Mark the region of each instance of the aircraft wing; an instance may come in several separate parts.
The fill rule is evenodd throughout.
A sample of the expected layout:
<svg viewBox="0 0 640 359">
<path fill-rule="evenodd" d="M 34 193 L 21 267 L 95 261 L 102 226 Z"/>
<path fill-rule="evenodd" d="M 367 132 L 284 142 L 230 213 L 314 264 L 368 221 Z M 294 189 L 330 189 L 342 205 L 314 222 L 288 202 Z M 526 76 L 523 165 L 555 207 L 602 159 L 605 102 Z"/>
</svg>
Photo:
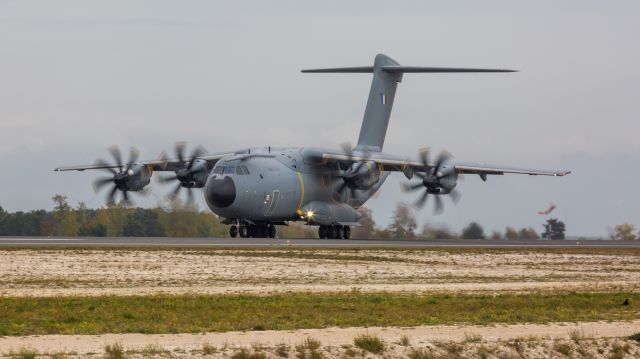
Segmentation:
<svg viewBox="0 0 640 359">
<path fill-rule="evenodd" d="M 154 171 L 174 171 L 183 167 L 178 159 L 164 159 L 160 159 L 144 161 L 136 161 L 136 163 L 142 164 L 150 167 Z M 55 171 L 79 171 L 101 169 L 118 168 L 118 165 L 98 160 L 95 164 L 91 165 L 69 166 L 58 167 L 53 170 Z M 232 152 L 227 152 L 223 153 L 216 153 L 206 154 L 196 158 L 204 160 L 214 163 L 225 156 L 235 154 Z"/>
<path fill-rule="evenodd" d="M 354 151 L 351 157 L 340 152 L 328 151 L 324 150 L 320 157 L 323 162 L 333 161 L 340 162 L 374 161 L 383 171 L 396 171 L 403 172 L 408 178 L 412 177 L 414 172 L 424 172 L 424 164 L 418 159 L 399 156 L 380 152 L 369 153 Z M 483 164 L 450 162 L 446 165 L 453 165 L 457 173 L 470 174 L 477 174 L 485 181 L 487 175 L 522 174 L 548 176 L 564 176 L 570 174 L 572 171 L 562 170 L 550 170 L 526 169 L 507 166 L 500 166 Z M 430 163 L 430 167 L 436 164 Z"/>
<path fill-rule="evenodd" d="M 572 171 L 564 170 L 547 170 L 531 169 L 517 168 L 505 166 L 496 166 L 481 164 L 464 164 L 460 163 L 454 165 L 458 173 L 485 175 L 502 175 L 506 173 L 515 174 L 524 174 L 536 176 L 536 175 L 551 176 L 564 176 L 570 174 Z"/>
</svg>

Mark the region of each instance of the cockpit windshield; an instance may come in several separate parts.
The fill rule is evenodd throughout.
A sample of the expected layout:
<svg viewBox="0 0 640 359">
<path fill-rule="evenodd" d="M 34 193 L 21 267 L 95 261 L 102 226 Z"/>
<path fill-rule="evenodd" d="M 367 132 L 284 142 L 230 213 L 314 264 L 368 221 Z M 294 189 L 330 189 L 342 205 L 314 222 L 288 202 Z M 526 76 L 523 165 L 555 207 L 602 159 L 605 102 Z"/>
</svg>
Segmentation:
<svg viewBox="0 0 640 359">
<path fill-rule="evenodd" d="M 223 174 L 232 175 L 230 174 L 244 175 L 248 175 L 249 173 L 249 169 L 245 166 L 218 166 L 214 168 L 213 173 L 222 175 Z"/>
</svg>

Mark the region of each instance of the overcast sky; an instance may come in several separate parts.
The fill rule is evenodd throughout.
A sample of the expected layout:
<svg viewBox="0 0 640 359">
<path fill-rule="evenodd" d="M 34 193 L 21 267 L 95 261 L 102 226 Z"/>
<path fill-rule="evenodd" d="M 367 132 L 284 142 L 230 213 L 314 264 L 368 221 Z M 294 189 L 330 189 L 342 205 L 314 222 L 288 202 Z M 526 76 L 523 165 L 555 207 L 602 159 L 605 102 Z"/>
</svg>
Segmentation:
<svg viewBox="0 0 640 359">
<path fill-rule="evenodd" d="M 55 1 L 1 0 L 0 13 L 0 205 L 11 211 L 52 207 L 50 197 L 57 192 L 96 207 L 103 204 L 104 194 L 94 195 L 90 182 L 98 173 L 53 173 L 54 166 L 90 163 L 97 157 L 107 157 L 106 148 L 114 144 L 139 147 L 143 158 L 151 159 L 180 140 L 203 145 L 211 152 L 254 146 L 336 146 L 344 142 L 356 143 L 371 79 L 367 74 L 320 75 L 299 73 L 302 68 L 371 65 L 376 53 L 385 53 L 404 65 L 515 68 L 522 72 L 507 74 L 406 74 L 398 89 L 384 150 L 409 156 L 423 146 L 448 150 L 459 160 L 574 171 L 569 177 L 494 176 L 484 183 L 476 176 L 469 176 L 459 186 L 463 196 L 457 207 L 448 202 L 445 214 L 434 218 L 430 206 L 416 213 L 420 223 L 441 223 L 457 230 L 474 219 L 489 229 L 503 229 L 505 225 L 541 227 L 543 219 L 535 213 L 552 202 L 558 205 L 557 216 L 566 221 L 569 235 L 607 235 L 607 228 L 623 221 L 640 225 L 640 144 L 638 140 L 640 105 L 640 3 L 636 1 L 440 1 L 225 1 Z M 380 196 L 368 202 L 378 223 L 387 225 L 395 203 L 416 199 L 398 190 L 403 175 L 394 175 L 385 185 Z M 137 203 L 154 206 L 166 190 L 155 184 L 154 195 Z"/>
</svg>

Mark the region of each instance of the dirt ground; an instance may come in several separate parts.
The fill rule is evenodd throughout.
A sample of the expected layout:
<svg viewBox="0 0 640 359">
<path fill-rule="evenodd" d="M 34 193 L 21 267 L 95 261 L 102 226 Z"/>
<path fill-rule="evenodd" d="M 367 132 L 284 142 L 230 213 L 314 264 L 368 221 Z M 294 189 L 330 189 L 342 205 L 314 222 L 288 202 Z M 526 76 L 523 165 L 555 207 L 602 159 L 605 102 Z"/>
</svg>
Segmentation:
<svg viewBox="0 0 640 359">
<path fill-rule="evenodd" d="M 17 296 L 99 295 L 108 294 L 120 295 L 166 293 L 174 294 L 191 293 L 237 293 L 241 292 L 262 293 L 300 291 L 341 291 L 357 288 L 364 291 L 479 292 L 562 290 L 607 291 L 635 291 L 640 289 L 640 256 L 619 254 L 576 254 L 540 252 L 471 252 L 362 250 L 355 252 L 319 249 L 302 251 L 276 250 L 153 250 L 22 250 L 0 251 L 0 296 Z"/>
<path fill-rule="evenodd" d="M 354 345 L 354 338 L 360 335 L 374 336 L 382 340 L 385 348 L 381 356 L 389 358 L 402 358 L 418 352 L 435 357 L 452 357 L 486 358 L 555 357 L 564 358 L 572 356 L 590 358 L 611 357 L 619 351 L 619 357 L 640 358 L 640 342 L 624 338 L 640 331 L 640 320 L 625 322 L 560 323 L 544 325 L 448 326 L 425 326 L 409 328 L 388 327 L 384 328 L 339 328 L 278 331 L 151 335 L 134 334 L 80 335 L 53 335 L 0 338 L 0 355 L 9 356 L 29 348 L 54 356 L 63 353 L 72 357 L 103 357 L 106 345 L 122 344 L 124 349 L 132 357 L 165 357 L 184 358 L 213 357 L 226 358 L 238 353 L 244 348 L 250 353 L 262 353 L 269 357 L 300 357 L 299 352 L 309 351 L 304 342 L 309 338 L 319 342 L 316 351 L 326 358 L 365 357 L 373 355 Z"/>
<path fill-rule="evenodd" d="M 266 293 L 304 291 L 342 291 L 346 290 L 479 293 L 542 291 L 638 291 L 640 287 L 640 257 L 636 254 L 580 254 L 557 251 L 421 251 L 370 250 L 348 251 L 322 249 L 306 250 L 285 249 L 279 250 L 104 250 L 48 249 L 44 250 L 0 250 L 0 296 L 121 295 L 204 293 Z M 629 322 L 610 322 L 468 326 L 427 326 L 407 328 L 338 328 L 285 331 L 260 331 L 192 334 L 160 334 L 52 335 L 17 337 L 0 337 L 0 357 L 29 357 L 36 352 L 40 358 L 95 358 L 118 357 L 106 354 L 105 346 L 121 343 L 126 357 L 133 358 L 338 358 L 364 357 L 405 358 L 640 358 L 640 343 L 626 337 L 640 331 L 640 319 Z M 354 344 L 354 337 L 363 334 L 376 336 L 384 342 L 384 352 L 372 354 Z"/>
</svg>

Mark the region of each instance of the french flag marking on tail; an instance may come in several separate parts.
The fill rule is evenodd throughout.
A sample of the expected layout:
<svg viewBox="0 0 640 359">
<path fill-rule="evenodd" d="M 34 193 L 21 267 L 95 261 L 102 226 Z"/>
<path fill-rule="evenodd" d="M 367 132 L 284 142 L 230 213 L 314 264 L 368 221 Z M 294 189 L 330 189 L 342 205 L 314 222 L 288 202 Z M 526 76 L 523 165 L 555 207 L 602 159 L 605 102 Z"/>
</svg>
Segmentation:
<svg viewBox="0 0 640 359">
<path fill-rule="evenodd" d="M 385 94 L 381 94 L 381 103 L 384 105 L 388 104 L 387 103 L 387 96 Z"/>
</svg>

